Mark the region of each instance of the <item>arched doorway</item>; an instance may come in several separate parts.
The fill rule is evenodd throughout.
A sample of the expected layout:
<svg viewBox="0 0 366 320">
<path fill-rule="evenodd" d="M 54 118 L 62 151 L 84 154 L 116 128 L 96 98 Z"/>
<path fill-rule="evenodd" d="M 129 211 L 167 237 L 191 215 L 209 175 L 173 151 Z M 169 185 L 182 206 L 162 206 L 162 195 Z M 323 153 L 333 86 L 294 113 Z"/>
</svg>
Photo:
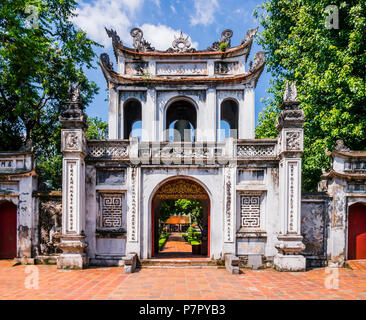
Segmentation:
<svg viewBox="0 0 366 320">
<path fill-rule="evenodd" d="M 17 210 L 16 206 L 12 203 L 8 201 L 0 203 L 0 259 L 12 259 L 16 257 L 17 251 Z"/>
<path fill-rule="evenodd" d="M 129 140 L 130 136 L 137 137 L 141 139 L 142 115 L 142 107 L 140 101 L 139 101 L 135 99 L 130 99 L 125 102 L 123 106 L 124 125 L 124 129 L 123 138 Z"/>
<path fill-rule="evenodd" d="M 168 141 L 183 142 L 181 141 L 190 142 L 195 141 L 195 131 L 197 128 L 197 115 L 196 108 L 191 102 L 184 98 L 175 101 L 168 106 L 166 113 L 166 140 Z"/>
<path fill-rule="evenodd" d="M 238 103 L 235 101 L 231 99 L 225 99 L 221 104 L 221 120 L 220 125 L 222 132 L 221 130 L 221 135 L 220 139 L 223 140 L 228 137 L 233 137 L 231 138 L 237 139 L 238 135 L 238 122 L 239 110 Z"/>
<path fill-rule="evenodd" d="M 162 184 L 156 191 L 152 199 L 152 217 L 151 232 L 152 236 L 151 255 L 153 257 L 158 255 L 159 251 L 159 239 L 160 235 L 159 230 L 159 215 L 160 209 L 164 201 L 169 200 L 182 200 L 180 199 L 198 201 L 202 207 L 201 231 L 201 251 L 199 255 L 206 257 L 210 255 L 210 199 L 206 190 L 197 182 L 189 178 L 183 177 L 176 177 L 178 178 L 171 179 Z M 189 254 L 180 255 L 188 258 L 191 255 Z M 175 256 L 180 256 L 178 251 Z"/>
<path fill-rule="evenodd" d="M 362 259 L 366 259 L 366 205 L 361 203 L 357 203 L 349 206 L 348 223 L 348 260 Z"/>
</svg>

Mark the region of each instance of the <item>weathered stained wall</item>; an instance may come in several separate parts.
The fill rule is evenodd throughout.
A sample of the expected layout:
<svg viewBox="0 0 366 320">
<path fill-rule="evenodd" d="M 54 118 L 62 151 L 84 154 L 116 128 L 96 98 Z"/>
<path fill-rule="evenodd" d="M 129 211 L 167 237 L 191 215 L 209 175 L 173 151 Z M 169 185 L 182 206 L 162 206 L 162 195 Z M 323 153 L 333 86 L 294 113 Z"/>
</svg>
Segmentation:
<svg viewBox="0 0 366 320">
<path fill-rule="evenodd" d="M 314 194 L 302 194 L 301 211 L 301 233 L 303 236 L 303 242 L 305 245 L 305 250 L 301 253 L 307 258 L 307 267 L 311 267 L 326 266 L 326 239 L 328 230 L 327 227 L 327 214 L 329 203 L 329 199 L 325 193 L 318 193 Z"/>
<path fill-rule="evenodd" d="M 42 256 L 56 255 L 62 252 L 57 247 L 59 241 L 59 237 L 58 237 L 61 233 L 62 207 L 62 203 L 61 192 L 60 194 L 50 195 L 42 195 L 39 199 L 39 223 L 38 227 L 39 243 L 39 250 L 38 254 Z"/>
</svg>

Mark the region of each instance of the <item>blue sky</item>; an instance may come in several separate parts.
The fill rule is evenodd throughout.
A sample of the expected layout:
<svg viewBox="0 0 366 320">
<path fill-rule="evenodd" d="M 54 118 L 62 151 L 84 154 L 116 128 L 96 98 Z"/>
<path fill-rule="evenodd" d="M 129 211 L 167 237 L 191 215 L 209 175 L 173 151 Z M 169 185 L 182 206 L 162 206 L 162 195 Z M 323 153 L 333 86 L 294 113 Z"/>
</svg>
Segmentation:
<svg viewBox="0 0 366 320">
<path fill-rule="evenodd" d="M 108 53 L 116 65 L 110 39 L 106 35 L 104 27 L 116 29 L 124 45 L 131 46 L 131 38 L 128 31 L 134 27 L 140 27 L 144 32 L 144 38 L 158 49 L 167 50 L 176 35 L 181 29 L 184 34 L 190 36 L 193 46 L 199 49 L 205 49 L 220 37 L 222 31 L 228 28 L 233 30 L 232 46 L 238 45 L 244 37 L 248 29 L 259 26 L 252 15 L 253 11 L 262 1 L 248 0 L 244 1 L 240 0 L 84 0 L 79 2 L 77 11 L 78 15 L 73 22 L 86 32 L 90 38 L 104 45 L 104 48 L 95 48 L 98 56 L 104 52 Z M 88 79 L 95 81 L 100 88 L 100 92 L 86 110 L 89 117 L 98 116 L 107 122 L 108 118 L 107 85 L 99 66 L 94 70 L 87 70 Z M 264 105 L 260 100 L 269 95 L 266 91 L 269 87 L 270 76 L 265 69 L 258 83 L 256 90 L 256 120 Z M 263 49 L 254 43 L 248 62 L 253 59 L 255 53 Z"/>
</svg>

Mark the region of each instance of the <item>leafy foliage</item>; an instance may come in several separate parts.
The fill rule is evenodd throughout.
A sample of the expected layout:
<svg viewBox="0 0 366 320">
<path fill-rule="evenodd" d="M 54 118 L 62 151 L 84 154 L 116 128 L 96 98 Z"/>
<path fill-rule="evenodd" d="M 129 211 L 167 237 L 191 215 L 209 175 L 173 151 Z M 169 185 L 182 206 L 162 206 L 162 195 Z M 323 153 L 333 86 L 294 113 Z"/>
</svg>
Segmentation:
<svg viewBox="0 0 366 320">
<path fill-rule="evenodd" d="M 86 131 L 86 135 L 87 139 L 107 139 L 108 137 L 108 123 L 102 120 L 101 118 L 97 117 L 93 117 L 87 119 L 88 128 Z"/>
<path fill-rule="evenodd" d="M 88 81 L 84 73 L 85 68 L 93 68 L 95 57 L 92 46 L 100 46 L 87 38 L 84 32 L 75 28 L 71 21 L 77 5 L 76 1 L 70 0 L 39 0 L 35 1 L 13 0 L 3 0 L 0 4 L 0 131 L 1 140 L 0 150 L 17 150 L 27 141 L 32 143 L 36 156 L 41 180 L 50 180 L 52 185 L 59 186 L 61 178 L 60 131 L 58 120 L 59 115 L 66 107 L 69 82 L 79 82 L 81 86 L 82 101 L 85 107 L 91 102 L 98 89 L 95 83 Z"/>
<path fill-rule="evenodd" d="M 330 162 L 324 151 L 335 147 L 336 140 L 342 139 L 349 148 L 361 150 L 366 148 L 366 92 L 365 88 L 366 42 L 366 3 L 362 0 L 337 1 L 329 0 L 305 0 L 301 1 L 285 0 L 267 0 L 254 14 L 264 28 L 258 40 L 266 52 L 267 66 L 274 78 L 270 91 L 272 97 L 266 101 L 267 107 L 260 115 L 256 132 L 257 138 L 274 138 L 277 134 L 275 125 L 282 99 L 285 81 L 296 81 L 300 101 L 306 117 L 304 128 L 303 181 L 305 190 L 314 191 L 319 180 L 322 168 L 328 169 Z M 339 29 L 328 29 L 325 23 L 330 14 L 324 9 L 329 5 L 337 5 L 339 12 Z"/>
<path fill-rule="evenodd" d="M 193 222 L 197 223 L 197 224 L 202 231 L 203 225 L 203 210 L 202 206 L 200 202 L 196 200 L 179 199 L 177 200 L 167 200 L 163 201 L 160 208 L 159 217 L 160 221 L 166 221 L 170 216 L 175 215 L 190 215 Z"/>
</svg>

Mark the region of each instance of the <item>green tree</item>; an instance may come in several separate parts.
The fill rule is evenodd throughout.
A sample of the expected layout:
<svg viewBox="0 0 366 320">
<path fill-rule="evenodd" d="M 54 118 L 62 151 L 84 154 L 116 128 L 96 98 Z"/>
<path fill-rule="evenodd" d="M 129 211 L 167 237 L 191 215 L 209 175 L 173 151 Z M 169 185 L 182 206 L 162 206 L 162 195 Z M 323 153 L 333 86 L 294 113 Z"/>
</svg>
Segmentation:
<svg viewBox="0 0 366 320">
<path fill-rule="evenodd" d="M 258 37 L 258 43 L 262 45 L 266 53 L 267 67 L 273 75 L 272 87 L 269 91 L 273 95 L 266 101 L 267 107 L 260 115 L 256 132 L 257 138 L 274 138 L 277 134 L 275 126 L 283 94 L 285 81 L 296 81 L 300 101 L 306 117 L 304 128 L 303 185 L 305 190 L 314 191 L 319 180 L 322 168 L 329 169 L 330 162 L 324 151 L 333 149 L 338 139 L 342 139 L 349 148 L 361 150 L 366 148 L 366 96 L 365 92 L 366 60 L 366 2 L 362 0 L 337 1 L 331 0 L 269 0 L 253 13 L 265 29 Z M 325 22 L 330 20 L 329 15 L 337 12 L 325 10 L 328 5 L 336 5 L 339 10 L 339 29 L 329 28 Z"/>
<path fill-rule="evenodd" d="M 36 156 L 37 166 L 41 175 L 40 180 L 49 180 L 51 185 L 57 188 L 60 184 L 61 177 L 60 132 L 58 117 L 65 110 L 68 93 L 69 82 L 80 83 L 83 106 L 87 106 L 92 100 L 98 89 L 95 83 L 88 81 L 84 73 L 85 69 L 93 68 L 96 56 L 92 48 L 99 45 L 87 38 L 85 32 L 76 29 L 71 21 L 74 16 L 77 5 L 76 1 L 70 0 L 37 0 L 33 1 L 15 0 L 2 0 L 0 6 L 0 150 L 17 150 L 27 142 L 32 142 Z"/>
<path fill-rule="evenodd" d="M 97 117 L 92 117 L 87 119 L 88 128 L 86 132 L 86 135 L 87 139 L 108 139 L 108 123 L 102 120 L 101 118 Z"/>
<path fill-rule="evenodd" d="M 175 215 L 190 215 L 192 220 L 196 223 L 202 232 L 203 229 L 203 210 L 202 206 L 200 202 L 196 200 L 180 199 L 176 200 L 165 200 L 161 205 L 159 215 L 159 219 L 162 221 L 166 221 L 170 216 Z"/>
</svg>

